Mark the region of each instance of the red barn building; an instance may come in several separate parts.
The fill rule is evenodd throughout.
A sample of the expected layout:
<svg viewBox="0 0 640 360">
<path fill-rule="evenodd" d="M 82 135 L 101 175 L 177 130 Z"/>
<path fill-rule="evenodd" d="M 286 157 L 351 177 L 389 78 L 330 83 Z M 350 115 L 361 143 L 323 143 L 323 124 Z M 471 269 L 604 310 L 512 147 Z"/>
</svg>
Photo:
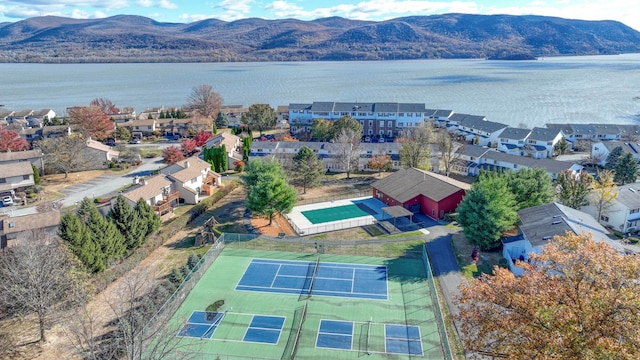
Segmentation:
<svg viewBox="0 0 640 360">
<path fill-rule="evenodd" d="M 439 174 L 414 168 L 401 170 L 373 184 L 373 197 L 390 206 L 399 205 L 415 213 L 419 212 L 434 219 L 442 219 L 446 213 L 455 211 L 466 191 L 472 187 L 468 184 Z"/>
</svg>

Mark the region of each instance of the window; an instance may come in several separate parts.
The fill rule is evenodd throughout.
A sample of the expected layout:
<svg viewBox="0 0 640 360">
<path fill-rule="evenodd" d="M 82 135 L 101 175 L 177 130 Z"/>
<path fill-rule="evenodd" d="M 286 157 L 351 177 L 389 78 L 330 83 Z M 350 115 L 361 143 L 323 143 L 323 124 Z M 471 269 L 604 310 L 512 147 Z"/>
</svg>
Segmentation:
<svg viewBox="0 0 640 360">
<path fill-rule="evenodd" d="M 379 125 L 380 127 L 384 127 L 384 121 L 380 120 L 382 121 L 379 121 Z"/>
<path fill-rule="evenodd" d="M 6 183 L 6 178 L 0 178 L 0 183 Z"/>
<path fill-rule="evenodd" d="M 403 127 L 404 125 L 404 123 L 403 122 L 399 122 L 398 125 L 398 127 Z"/>
<path fill-rule="evenodd" d="M 23 175 L 23 180 L 29 180 L 30 179 L 30 175 Z"/>
<path fill-rule="evenodd" d="M 192 184 L 197 182 L 197 176 L 196 178 L 192 178 L 191 181 Z"/>
<path fill-rule="evenodd" d="M 387 127 L 392 127 L 393 126 L 393 122 L 392 121 L 388 121 L 387 123 Z"/>
<path fill-rule="evenodd" d="M 631 211 L 628 213 L 632 214 L 640 212 L 640 209 L 636 208 L 636 209 L 629 210 Z"/>
</svg>

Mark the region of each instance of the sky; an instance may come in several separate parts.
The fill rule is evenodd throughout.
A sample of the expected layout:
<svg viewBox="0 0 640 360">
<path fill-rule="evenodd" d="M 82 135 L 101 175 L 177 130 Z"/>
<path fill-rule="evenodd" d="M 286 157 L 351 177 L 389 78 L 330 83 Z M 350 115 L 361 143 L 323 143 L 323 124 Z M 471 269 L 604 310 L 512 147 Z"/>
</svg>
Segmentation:
<svg viewBox="0 0 640 360">
<path fill-rule="evenodd" d="M 352 19 L 380 21 L 405 16 L 442 14 L 447 13 L 533 15 L 554 16 L 573 19 L 594 20 L 616 20 L 640 31 L 640 1 L 634 0 L 473 0 L 437 0 L 433 1 L 415 0 L 363 0 L 357 1 L 339 0 L 143 0 L 0 0 L 0 22 L 15 22 L 31 17 L 50 15 L 84 19 L 91 18 L 102 18 L 120 14 L 145 16 L 160 22 L 188 23 L 209 18 L 231 21 L 245 18 L 256 17 L 266 19 L 294 18 L 305 20 L 336 16 Z"/>
</svg>

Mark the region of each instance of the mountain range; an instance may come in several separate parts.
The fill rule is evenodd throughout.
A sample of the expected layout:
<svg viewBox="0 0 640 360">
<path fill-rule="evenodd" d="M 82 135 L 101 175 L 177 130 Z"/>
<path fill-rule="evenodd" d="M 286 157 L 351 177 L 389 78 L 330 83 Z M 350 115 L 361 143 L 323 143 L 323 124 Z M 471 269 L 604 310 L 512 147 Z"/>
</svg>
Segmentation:
<svg viewBox="0 0 640 360">
<path fill-rule="evenodd" d="M 442 15 L 405 17 L 382 21 L 364 21 L 333 17 L 307 21 L 292 19 L 270 20 L 251 18 L 228 22 L 215 19 L 209 19 L 191 23 L 164 23 L 140 16 L 121 15 L 100 19 L 76 19 L 50 16 L 36 17 L 12 23 L 8 22 L 0 23 L 0 62 L 76 63 L 123 62 L 191 62 L 351 60 L 432 59 L 467 58 L 522 59 L 554 56 L 611 54 L 640 52 L 640 32 L 616 21 L 589 21 L 540 16 L 446 14 Z"/>
</svg>

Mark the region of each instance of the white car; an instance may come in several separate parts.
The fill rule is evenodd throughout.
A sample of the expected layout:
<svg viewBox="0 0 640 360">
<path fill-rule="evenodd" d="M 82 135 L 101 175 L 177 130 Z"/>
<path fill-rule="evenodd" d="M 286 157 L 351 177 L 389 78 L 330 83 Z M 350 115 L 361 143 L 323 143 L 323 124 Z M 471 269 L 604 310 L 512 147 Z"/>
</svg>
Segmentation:
<svg viewBox="0 0 640 360">
<path fill-rule="evenodd" d="M 6 196 L 2 198 L 2 202 L 3 206 L 10 206 L 14 204 L 13 200 L 10 196 Z"/>
</svg>

